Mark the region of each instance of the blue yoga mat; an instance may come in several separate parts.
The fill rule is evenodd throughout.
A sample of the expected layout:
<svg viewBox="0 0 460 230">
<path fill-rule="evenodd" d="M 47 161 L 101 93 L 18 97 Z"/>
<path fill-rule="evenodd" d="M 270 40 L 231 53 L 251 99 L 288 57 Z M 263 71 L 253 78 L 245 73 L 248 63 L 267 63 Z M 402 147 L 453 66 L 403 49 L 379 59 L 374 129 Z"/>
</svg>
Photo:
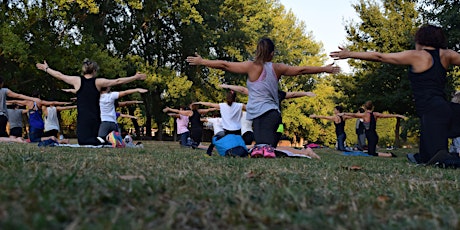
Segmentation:
<svg viewBox="0 0 460 230">
<path fill-rule="evenodd" d="M 343 152 L 342 155 L 347 156 L 365 156 L 367 157 L 372 156 L 368 154 L 360 151 L 359 151 L 352 151 L 348 152 Z"/>
</svg>

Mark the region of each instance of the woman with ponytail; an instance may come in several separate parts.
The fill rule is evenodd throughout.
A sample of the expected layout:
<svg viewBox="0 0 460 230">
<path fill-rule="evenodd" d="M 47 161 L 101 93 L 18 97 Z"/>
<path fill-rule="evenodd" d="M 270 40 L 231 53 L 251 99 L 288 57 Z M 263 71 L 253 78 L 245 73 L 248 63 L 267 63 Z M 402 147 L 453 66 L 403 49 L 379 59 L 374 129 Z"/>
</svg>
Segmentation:
<svg viewBox="0 0 460 230">
<path fill-rule="evenodd" d="M 331 64 L 323 67 L 305 66 L 291 66 L 280 63 L 272 63 L 275 51 L 274 43 L 268 38 L 263 38 L 258 43 L 254 61 L 232 62 L 221 60 L 210 60 L 204 59 L 199 55 L 191 56 L 187 57 L 187 62 L 191 65 L 201 65 L 230 72 L 247 75 L 247 85 L 249 96 L 247 107 L 247 119 L 253 121 L 254 135 L 256 145 L 251 154 L 252 157 L 259 157 L 274 158 L 275 155 L 273 146 L 276 146 L 276 131 L 278 127 L 280 116 L 278 94 L 278 82 L 281 76 L 294 76 L 298 75 L 322 73 L 336 73 L 340 71 L 340 67 L 335 67 Z"/>
<path fill-rule="evenodd" d="M 135 80 L 145 80 L 147 75 L 140 73 L 136 73 L 134 76 L 114 79 L 96 78 L 99 67 L 96 62 L 85 59 L 82 66 L 82 76 L 72 76 L 66 75 L 56 70 L 51 69 L 47 63 L 37 63 L 36 67 L 52 76 L 73 86 L 77 96 L 77 132 L 78 144 L 83 145 L 100 145 L 106 142 L 101 138 L 98 139 L 98 132 L 101 121 L 100 116 L 100 112 L 99 101 L 101 88 L 105 87 L 109 87 L 122 84 L 126 84 Z"/>
</svg>

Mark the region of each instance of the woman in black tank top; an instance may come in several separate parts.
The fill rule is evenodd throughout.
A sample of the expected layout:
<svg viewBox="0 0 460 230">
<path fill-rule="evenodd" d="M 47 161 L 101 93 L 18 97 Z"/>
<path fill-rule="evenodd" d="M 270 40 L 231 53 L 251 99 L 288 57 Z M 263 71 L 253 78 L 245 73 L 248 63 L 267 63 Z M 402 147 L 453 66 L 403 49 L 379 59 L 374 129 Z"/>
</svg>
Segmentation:
<svg viewBox="0 0 460 230">
<path fill-rule="evenodd" d="M 317 118 L 329 120 L 334 122 L 337 141 L 337 150 L 342 151 L 347 151 L 346 146 L 345 148 L 346 134 L 344 129 L 345 125 L 345 120 L 352 118 L 352 117 L 345 115 L 340 115 L 343 111 L 343 110 L 342 106 L 338 106 L 334 107 L 334 116 L 325 116 L 317 115 L 313 114 L 308 117 L 313 118 Z"/>
<path fill-rule="evenodd" d="M 202 109 L 198 109 L 198 104 L 193 103 L 189 106 L 191 110 L 182 110 L 174 109 L 167 107 L 163 110 L 163 112 L 168 113 L 168 112 L 173 113 L 180 114 L 184 116 L 188 116 L 191 125 L 190 132 L 191 130 L 191 134 L 190 136 L 193 141 L 192 146 L 194 148 L 201 148 L 206 149 L 208 148 L 204 146 L 200 146 L 200 144 L 202 140 L 203 122 L 201 120 L 201 115 L 204 114 L 217 110 L 216 108 Z"/>
<path fill-rule="evenodd" d="M 446 167 L 451 166 L 456 167 L 460 167 L 460 159 L 458 155 L 450 155 L 448 152 L 448 138 L 453 137 L 460 136 L 460 105 L 456 104 L 451 104 L 446 98 L 444 91 L 446 84 L 446 72 L 450 65 L 460 66 L 460 54 L 454 50 L 447 49 L 447 40 L 441 28 L 436 26 L 429 25 L 425 25 L 418 30 L 415 36 L 415 50 L 408 50 L 396 53 L 362 52 L 352 52 L 343 48 L 339 51 L 333 52 L 329 55 L 335 59 L 341 59 L 352 58 L 364 60 L 381 62 L 399 65 L 406 65 L 410 66 L 409 77 L 412 87 L 417 113 L 420 118 L 420 141 L 419 154 L 413 154 L 407 155 L 409 161 L 416 163 L 439 164 Z"/>
<path fill-rule="evenodd" d="M 52 76 L 73 86 L 77 95 L 77 130 L 78 144 L 83 145 L 99 145 L 104 144 L 106 140 L 98 139 L 98 133 L 100 122 L 100 112 L 99 103 L 100 91 L 102 87 L 109 87 L 121 84 L 126 84 L 135 80 L 146 80 L 146 75 L 141 73 L 137 73 L 134 76 L 116 79 L 95 78 L 99 68 L 98 63 L 85 59 L 82 66 L 83 76 L 71 76 L 63 74 L 58 71 L 51 69 L 46 62 L 36 64 L 37 68 L 44 71 Z"/>
<path fill-rule="evenodd" d="M 396 114 L 384 114 L 376 112 L 373 112 L 374 107 L 372 101 L 367 101 L 364 105 L 365 113 L 345 113 L 343 114 L 351 117 L 363 119 L 363 123 L 365 128 L 365 132 L 366 138 L 368 142 L 368 154 L 373 156 L 386 157 L 397 157 L 392 153 L 387 153 L 377 152 L 376 149 L 378 142 L 379 138 L 376 129 L 376 123 L 377 119 L 382 118 L 398 118 L 405 119 L 406 117 L 402 115 Z"/>
</svg>

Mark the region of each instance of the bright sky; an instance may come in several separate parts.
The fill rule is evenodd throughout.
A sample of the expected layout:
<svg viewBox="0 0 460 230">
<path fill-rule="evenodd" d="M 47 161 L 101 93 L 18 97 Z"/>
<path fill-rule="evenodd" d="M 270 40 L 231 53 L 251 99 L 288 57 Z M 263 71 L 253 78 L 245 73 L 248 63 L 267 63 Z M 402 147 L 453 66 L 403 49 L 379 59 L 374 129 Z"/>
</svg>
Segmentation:
<svg viewBox="0 0 460 230">
<path fill-rule="evenodd" d="M 358 0 L 280 0 L 280 3 L 284 5 L 288 11 L 290 8 L 298 19 L 305 22 L 306 28 L 307 31 L 311 31 L 316 41 L 323 43 L 324 50 L 328 55 L 331 51 L 335 51 L 339 45 L 346 43 L 345 22 L 346 21 L 354 20 L 355 22 L 359 21 L 357 14 L 350 4 L 358 2 Z M 340 60 L 335 63 L 341 67 L 343 72 L 351 72 L 346 60 Z"/>
</svg>

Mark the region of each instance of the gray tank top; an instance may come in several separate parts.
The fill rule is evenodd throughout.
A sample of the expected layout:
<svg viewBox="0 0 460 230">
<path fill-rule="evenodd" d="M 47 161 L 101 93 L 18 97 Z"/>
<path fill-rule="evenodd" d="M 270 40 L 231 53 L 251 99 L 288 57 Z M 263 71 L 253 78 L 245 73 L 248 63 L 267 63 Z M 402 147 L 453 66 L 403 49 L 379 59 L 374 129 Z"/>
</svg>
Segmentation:
<svg viewBox="0 0 460 230">
<path fill-rule="evenodd" d="M 20 127 L 22 128 L 22 109 L 8 109 L 8 121 L 10 125 L 10 129 Z"/>
<path fill-rule="evenodd" d="M 7 88 L 1 88 L 0 91 L 0 115 L 4 115 L 4 116 L 8 117 L 7 104 L 6 106 L 7 92 L 10 90 Z"/>
<path fill-rule="evenodd" d="M 248 94 L 249 96 L 247 106 L 247 120 L 252 120 L 260 116 L 266 112 L 274 109 L 279 112 L 278 87 L 278 79 L 276 75 L 271 62 L 266 62 L 263 67 L 263 71 L 257 80 L 253 82 L 247 81 Z"/>
</svg>

